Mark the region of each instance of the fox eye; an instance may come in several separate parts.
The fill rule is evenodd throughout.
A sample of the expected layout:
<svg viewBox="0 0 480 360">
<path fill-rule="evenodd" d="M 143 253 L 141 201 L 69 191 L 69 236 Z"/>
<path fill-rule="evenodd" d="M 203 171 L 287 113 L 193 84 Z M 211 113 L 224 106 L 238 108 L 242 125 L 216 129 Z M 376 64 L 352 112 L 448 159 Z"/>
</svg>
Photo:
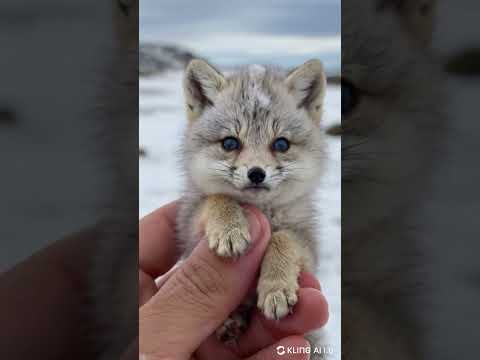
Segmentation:
<svg viewBox="0 0 480 360">
<path fill-rule="evenodd" d="M 358 102 L 358 92 L 356 88 L 352 84 L 347 81 L 342 80 L 341 85 L 341 112 L 342 116 L 346 116 L 354 110 Z"/>
<path fill-rule="evenodd" d="M 277 152 L 281 152 L 283 153 L 288 151 L 290 147 L 290 145 L 289 141 L 285 138 L 282 137 L 275 140 L 272 145 L 272 149 Z"/>
<path fill-rule="evenodd" d="M 223 149 L 228 152 L 238 150 L 240 147 L 240 141 L 236 138 L 232 137 L 228 137 L 224 139 L 223 138 L 222 145 Z"/>
</svg>

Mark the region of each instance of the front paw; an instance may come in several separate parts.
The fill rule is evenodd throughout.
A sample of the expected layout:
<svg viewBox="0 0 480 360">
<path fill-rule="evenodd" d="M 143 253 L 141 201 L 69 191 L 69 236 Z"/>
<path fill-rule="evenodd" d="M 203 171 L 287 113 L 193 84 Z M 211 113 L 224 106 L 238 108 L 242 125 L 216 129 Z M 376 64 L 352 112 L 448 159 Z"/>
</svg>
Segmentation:
<svg viewBox="0 0 480 360">
<path fill-rule="evenodd" d="M 293 306 L 297 303 L 298 299 L 297 294 L 298 286 L 297 281 L 289 283 L 282 283 L 266 285 L 260 282 L 257 288 L 258 298 L 257 306 L 262 312 L 266 318 L 278 320 L 291 313 Z"/>
<path fill-rule="evenodd" d="M 235 315 L 226 319 L 222 326 L 216 330 L 216 335 L 217 339 L 224 343 L 232 342 L 236 342 L 241 335 L 245 332 L 248 326 L 247 320 L 237 315 Z"/>
<path fill-rule="evenodd" d="M 230 223 L 223 224 L 215 222 L 211 223 L 206 226 L 206 235 L 210 249 L 214 251 L 218 256 L 225 257 L 237 257 L 243 254 L 249 246 L 251 241 L 248 222 L 242 215 L 242 218 Z"/>
</svg>

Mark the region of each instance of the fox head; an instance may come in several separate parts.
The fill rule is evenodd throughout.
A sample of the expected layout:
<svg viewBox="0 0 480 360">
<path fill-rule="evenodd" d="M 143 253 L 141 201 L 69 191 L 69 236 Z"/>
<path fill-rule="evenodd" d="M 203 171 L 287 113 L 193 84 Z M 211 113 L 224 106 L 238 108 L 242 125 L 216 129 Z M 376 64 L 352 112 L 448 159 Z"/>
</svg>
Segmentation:
<svg viewBox="0 0 480 360">
<path fill-rule="evenodd" d="M 320 122 L 326 86 L 326 81 L 321 61 L 312 60 L 288 73 L 269 67 L 254 65 L 242 69 L 227 77 L 203 60 L 193 60 L 186 69 L 184 80 L 184 90 L 188 123 L 184 147 L 184 159 L 186 170 L 194 186 L 206 194 L 223 193 L 238 199 L 256 204 L 269 203 L 283 204 L 303 195 L 311 189 L 318 177 L 322 160 L 322 146 Z"/>
</svg>

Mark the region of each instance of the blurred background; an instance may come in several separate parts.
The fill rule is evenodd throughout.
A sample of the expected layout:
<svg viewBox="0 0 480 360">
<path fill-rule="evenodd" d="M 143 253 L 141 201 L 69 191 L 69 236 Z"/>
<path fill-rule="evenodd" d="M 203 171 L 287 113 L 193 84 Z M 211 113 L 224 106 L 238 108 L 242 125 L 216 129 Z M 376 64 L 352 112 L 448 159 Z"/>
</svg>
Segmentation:
<svg viewBox="0 0 480 360">
<path fill-rule="evenodd" d="M 312 58 L 320 58 L 324 64 L 330 82 L 327 92 L 322 132 L 340 121 L 341 92 L 338 83 L 341 59 L 341 12 L 340 0 L 264 0 L 233 2 L 217 0 L 196 1 L 192 0 L 141 0 L 140 5 L 139 102 L 139 139 L 140 151 L 139 174 L 139 212 L 141 217 L 180 196 L 182 182 L 177 155 L 183 130 L 186 124 L 181 85 L 184 68 L 190 59 L 197 57 L 205 58 L 225 72 L 243 64 L 273 64 L 288 68 L 297 66 Z M 329 303 L 330 317 L 328 324 L 322 331 L 323 337 L 322 343 L 332 359 L 340 359 L 340 259 L 341 255 L 340 238 L 340 138 L 327 136 L 326 171 L 321 179 L 317 197 L 318 208 L 321 215 L 319 227 L 319 242 L 320 263 L 317 274 Z"/>
</svg>

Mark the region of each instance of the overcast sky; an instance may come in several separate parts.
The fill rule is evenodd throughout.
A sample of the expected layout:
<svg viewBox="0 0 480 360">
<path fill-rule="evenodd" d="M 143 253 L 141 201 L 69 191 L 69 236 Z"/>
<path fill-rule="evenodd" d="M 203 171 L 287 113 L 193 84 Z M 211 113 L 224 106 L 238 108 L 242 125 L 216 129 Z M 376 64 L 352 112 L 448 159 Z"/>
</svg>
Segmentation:
<svg viewBox="0 0 480 360">
<path fill-rule="evenodd" d="M 287 66 L 292 66 L 311 57 L 320 57 L 329 69 L 338 69 L 340 65 L 340 31 L 341 27 L 340 0 L 245 0 L 241 1 L 211 0 L 140 0 L 140 41 L 177 43 L 188 47 L 202 56 L 206 56 L 219 65 L 231 65 L 244 62 L 277 63 Z"/>
</svg>

